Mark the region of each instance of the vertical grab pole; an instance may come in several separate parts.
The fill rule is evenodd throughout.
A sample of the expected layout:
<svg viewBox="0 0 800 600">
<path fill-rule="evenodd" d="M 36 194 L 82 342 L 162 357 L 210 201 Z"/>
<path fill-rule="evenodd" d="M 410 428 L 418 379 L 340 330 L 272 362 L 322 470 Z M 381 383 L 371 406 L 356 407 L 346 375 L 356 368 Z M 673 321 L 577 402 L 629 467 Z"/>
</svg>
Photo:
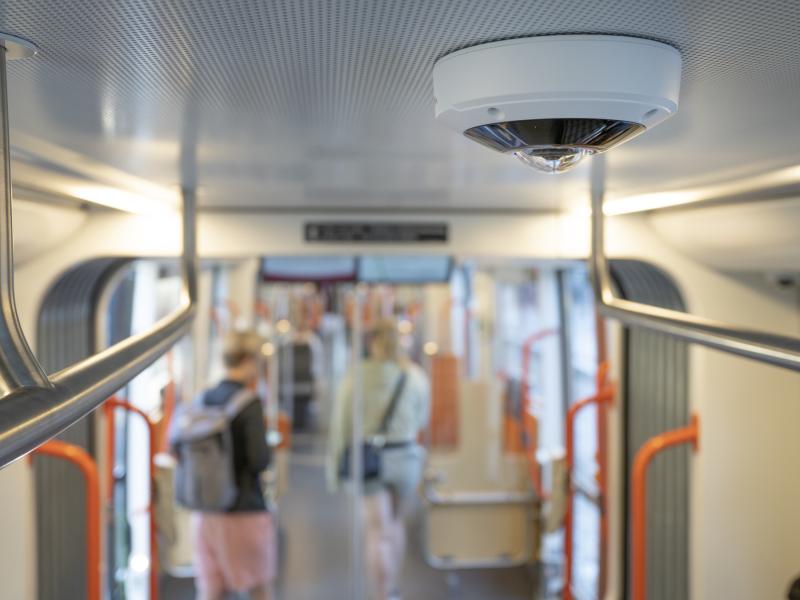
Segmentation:
<svg viewBox="0 0 800 600">
<path fill-rule="evenodd" d="M 154 424 L 147 414 L 138 407 L 112 396 L 105 404 L 104 409 L 106 415 L 110 438 L 113 444 L 113 414 L 114 408 L 121 408 L 135 414 L 139 415 L 144 421 L 148 430 L 149 452 L 148 466 L 149 470 L 150 494 L 148 506 L 149 528 L 150 563 L 149 584 L 150 600 L 157 600 L 159 591 L 158 584 L 158 561 L 157 530 L 155 520 L 155 455 L 157 451 L 157 443 Z M 108 472 L 112 479 L 108 481 L 107 496 L 109 502 L 113 501 L 112 495 L 113 489 L 113 445 L 110 444 L 111 452 L 108 462 L 112 465 Z"/>
<path fill-rule="evenodd" d="M 604 352 L 605 345 L 604 328 L 602 322 L 598 326 L 599 333 L 598 343 L 602 345 L 603 350 L 598 355 L 600 365 L 596 374 L 598 395 L 596 418 L 597 451 L 596 456 L 598 489 L 600 498 L 600 519 L 599 526 L 600 534 L 598 588 L 598 598 L 604 598 L 606 586 L 608 514 L 607 457 L 607 414 L 608 408 L 613 402 L 617 390 L 614 384 L 608 382 L 608 374 L 611 369 Z"/>
<path fill-rule="evenodd" d="M 107 508 L 111 510 L 113 506 L 114 476 L 116 441 L 114 421 L 113 407 L 110 402 L 106 402 L 103 407 L 106 424 L 106 473 L 105 500 Z"/>
<path fill-rule="evenodd" d="M 363 384 L 362 365 L 363 343 L 363 290 L 358 286 L 356 287 L 352 329 L 352 357 L 353 363 L 351 429 L 351 462 L 350 469 L 353 495 L 352 526 L 352 567 L 354 592 L 353 596 L 354 600 L 361 600 L 365 598 L 363 566 L 364 561 L 363 542 L 363 481 L 361 476 L 363 457 L 362 453 L 363 433 Z"/>
<path fill-rule="evenodd" d="M 51 440 L 36 449 L 34 453 L 62 459 L 70 462 L 77 466 L 83 475 L 86 485 L 86 530 L 87 542 L 86 556 L 87 600 L 101 600 L 101 583 L 100 572 L 101 568 L 100 545 L 100 485 L 97 467 L 95 462 L 87 452 L 78 446 L 58 440 Z"/>
<path fill-rule="evenodd" d="M 698 450 L 699 436 L 699 418 L 694 414 L 688 426 L 663 433 L 648 440 L 637 452 L 633 467 L 631 488 L 632 500 L 631 504 L 632 540 L 632 600 L 647 600 L 647 539 L 646 535 L 647 501 L 647 470 L 650 463 L 657 454 L 671 447 L 687 443 L 692 444 L 694 451 Z"/>
<path fill-rule="evenodd" d="M 608 441 L 607 428 L 608 402 L 600 402 L 597 409 L 597 462 L 598 468 L 597 477 L 598 487 L 600 494 L 600 536 L 598 598 L 604 598 L 607 586 L 608 552 L 608 518 L 609 512 L 608 489 Z M 598 390 L 602 388 L 608 376 L 607 346 L 605 320 L 596 312 L 596 331 L 598 364 L 607 366 L 604 371 L 598 370 L 597 377 Z"/>
<path fill-rule="evenodd" d="M 33 355 L 20 325 L 16 308 L 14 288 L 13 233 L 12 224 L 12 193 L 9 122 L 7 69 L 8 51 L 6 47 L 7 40 L 0 38 L 0 398 L 20 387 L 51 387 L 47 377 Z"/>
<path fill-rule="evenodd" d="M 573 404 L 567 412 L 565 440 L 566 450 L 567 482 L 567 491 L 566 508 L 564 520 L 564 577 L 563 600 L 573 600 L 572 589 L 573 543 L 574 515 L 573 511 L 574 497 L 573 472 L 575 459 L 574 452 L 574 426 L 577 415 L 582 409 L 592 404 L 602 407 L 613 400 L 615 393 L 615 386 L 606 382 L 608 369 L 607 363 L 602 363 L 598 366 L 597 377 L 597 390 L 595 395 L 583 399 Z M 605 498 L 605 489 L 601 486 L 600 491 L 601 498 Z M 602 522 L 605 516 L 601 505 L 601 530 L 603 526 Z M 598 446 L 602 442 L 598 437 Z"/>
</svg>

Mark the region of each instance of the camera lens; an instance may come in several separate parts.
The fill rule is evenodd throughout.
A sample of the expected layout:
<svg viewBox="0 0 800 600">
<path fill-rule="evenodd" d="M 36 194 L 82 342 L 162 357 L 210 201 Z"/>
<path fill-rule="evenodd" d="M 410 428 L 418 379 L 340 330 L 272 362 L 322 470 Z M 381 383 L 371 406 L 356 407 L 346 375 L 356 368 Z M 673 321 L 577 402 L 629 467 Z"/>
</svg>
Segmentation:
<svg viewBox="0 0 800 600">
<path fill-rule="evenodd" d="M 591 149 L 575 147 L 543 148 L 538 147 L 522 149 L 513 153 L 521 162 L 537 170 L 550 174 L 561 173 L 569 170 L 576 166 L 584 157 L 595 153 Z"/>
</svg>

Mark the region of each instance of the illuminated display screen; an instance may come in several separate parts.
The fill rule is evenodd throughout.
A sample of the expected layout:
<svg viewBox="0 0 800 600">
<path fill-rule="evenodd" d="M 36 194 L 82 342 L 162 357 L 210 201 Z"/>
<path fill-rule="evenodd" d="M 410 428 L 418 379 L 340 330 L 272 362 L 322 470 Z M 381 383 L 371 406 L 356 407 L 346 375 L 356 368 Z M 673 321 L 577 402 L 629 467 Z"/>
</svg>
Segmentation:
<svg viewBox="0 0 800 600">
<path fill-rule="evenodd" d="M 452 262 L 450 257 L 446 256 L 369 256 L 360 258 L 358 262 L 358 280 L 363 282 L 384 283 L 430 283 L 445 282 L 449 280 Z"/>
<path fill-rule="evenodd" d="M 264 279 L 270 281 L 355 281 L 356 269 L 356 261 L 354 257 L 318 256 L 269 257 L 263 260 L 262 270 Z"/>
</svg>

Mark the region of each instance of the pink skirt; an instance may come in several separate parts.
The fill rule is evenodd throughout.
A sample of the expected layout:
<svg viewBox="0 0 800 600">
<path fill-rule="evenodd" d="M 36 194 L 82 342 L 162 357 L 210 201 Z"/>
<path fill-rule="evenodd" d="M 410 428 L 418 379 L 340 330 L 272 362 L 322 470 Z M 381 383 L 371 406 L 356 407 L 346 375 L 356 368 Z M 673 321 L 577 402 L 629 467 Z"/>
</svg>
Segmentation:
<svg viewBox="0 0 800 600">
<path fill-rule="evenodd" d="M 192 531 L 195 554 L 196 580 L 198 588 L 214 596 L 225 591 L 234 592 L 243 592 L 273 581 L 277 573 L 277 549 L 274 523 L 271 515 L 266 512 L 206 513 L 192 513 Z"/>
</svg>

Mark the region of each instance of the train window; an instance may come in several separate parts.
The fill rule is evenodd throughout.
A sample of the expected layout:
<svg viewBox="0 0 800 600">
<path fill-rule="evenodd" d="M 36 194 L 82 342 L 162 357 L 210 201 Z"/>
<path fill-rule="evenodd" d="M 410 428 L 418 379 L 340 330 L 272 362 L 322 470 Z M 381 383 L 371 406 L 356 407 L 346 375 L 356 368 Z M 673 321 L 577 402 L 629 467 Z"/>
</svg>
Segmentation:
<svg viewBox="0 0 800 600">
<path fill-rule="evenodd" d="M 572 587 L 577 598 L 597 598 L 600 568 L 602 495 L 598 485 L 598 443 L 599 417 L 597 404 L 590 404 L 577 414 L 574 426 L 574 443 L 575 461 L 572 473 L 572 485 L 576 491 L 573 502 L 574 518 Z M 598 364 L 597 317 L 587 270 L 582 264 L 560 272 L 565 360 L 564 370 L 566 391 L 565 397 L 569 406 L 596 393 Z"/>
<path fill-rule="evenodd" d="M 129 597 L 143 597 L 147 593 L 150 568 L 150 543 L 149 516 L 151 491 L 149 465 L 150 449 L 150 430 L 140 415 L 118 409 L 111 412 L 112 420 L 105 423 L 106 428 L 113 427 L 114 448 L 112 455 L 103 458 L 114 462 L 110 470 L 113 476 L 110 494 L 107 556 L 109 589 Z M 180 304 L 180 278 L 176 261 L 139 260 L 129 263 L 114 276 L 104 290 L 97 317 L 106 324 L 99 328 L 104 346 L 109 346 L 131 335 L 145 330 Z M 154 425 L 153 433 L 156 437 L 156 449 L 162 452 L 167 449 L 166 439 L 168 423 L 175 405 L 176 372 L 180 372 L 184 355 L 179 346 L 131 381 L 117 396 L 142 411 Z M 164 555 L 164 564 L 169 565 L 169 555 Z"/>
</svg>

